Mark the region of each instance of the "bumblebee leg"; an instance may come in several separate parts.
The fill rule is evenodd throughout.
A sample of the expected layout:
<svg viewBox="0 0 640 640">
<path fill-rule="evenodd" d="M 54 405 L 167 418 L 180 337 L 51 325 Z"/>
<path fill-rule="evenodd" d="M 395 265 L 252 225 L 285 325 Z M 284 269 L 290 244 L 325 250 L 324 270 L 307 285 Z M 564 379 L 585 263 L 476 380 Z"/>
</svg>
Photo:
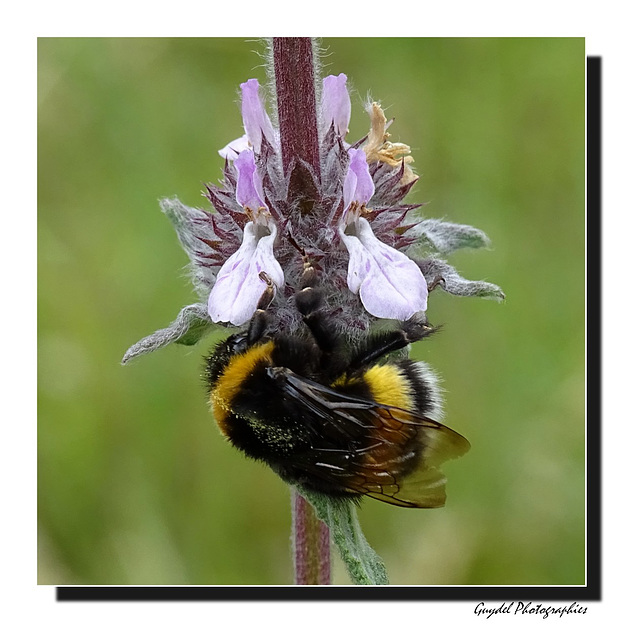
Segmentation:
<svg viewBox="0 0 640 640">
<path fill-rule="evenodd" d="M 252 317 L 247 330 L 247 341 L 249 345 L 253 344 L 262 338 L 266 331 L 268 324 L 268 317 L 267 310 L 275 295 L 275 285 L 269 276 L 264 272 L 260 272 L 259 276 L 262 281 L 266 283 L 266 287 L 258 302 L 256 311 Z"/>
<path fill-rule="evenodd" d="M 349 374 L 393 352 L 401 349 L 434 333 L 438 329 L 426 323 L 405 320 L 398 329 L 385 331 L 366 337 L 351 355 L 347 371 Z"/>
<path fill-rule="evenodd" d="M 299 312 L 305 317 L 317 311 L 322 307 L 323 301 L 323 295 L 317 287 L 318 279 L 317 273 L 310 260 L 302 248 L 301 250 L 303 258 L 303 269 L 298 292 L 295 297 L 296 306 Z"/>
<path fill-rule="evenodd" d="M 275 285 L 273 281 L 266 272 L 262 271 L 259 274 L 259 278 L 267 285 L 257 304 L 257 311 L 266 311 L 272 302 L 275 295 Z"/>
<path fill-rule="evenodd" d="M 318 274 L 304 250 L 299 248 L 303 258 L 303 270 L 300 282 L 300 289 L 295 297 L 296 306 L 322 354 L 323 361 L 331 358 L 337 346 L 336 331 L 323 309 L 324 298 L 322 292 L 318 287 Z"/>
</svg>

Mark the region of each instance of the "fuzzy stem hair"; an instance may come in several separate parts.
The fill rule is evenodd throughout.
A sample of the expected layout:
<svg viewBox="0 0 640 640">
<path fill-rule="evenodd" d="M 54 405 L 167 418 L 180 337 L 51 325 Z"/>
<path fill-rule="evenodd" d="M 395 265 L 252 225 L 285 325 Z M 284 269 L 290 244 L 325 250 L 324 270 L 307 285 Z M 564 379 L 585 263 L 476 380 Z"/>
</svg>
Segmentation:
<svg viewBox="0 0 640 640">
<path fill-rule="evenodd" d="M 330 532 L 328 527 L 325 523 L 318 519 L 314 508 L 292 487 L 292 529 L 294 562 L 295 584 L 300 585 L 327 585 L 331 583 L 330 559 Z"/>
<path fill-rule="evenodd" d="M 320 176 L 320 160 L 317 117 L 314 48 L 314 44 L 310 38 L 274 38 L 272 42 L 273 70 L 274 75 L 283 169 L 286 176 L 298 158 L 312 168 L 316 176 Z"/>
</svg>

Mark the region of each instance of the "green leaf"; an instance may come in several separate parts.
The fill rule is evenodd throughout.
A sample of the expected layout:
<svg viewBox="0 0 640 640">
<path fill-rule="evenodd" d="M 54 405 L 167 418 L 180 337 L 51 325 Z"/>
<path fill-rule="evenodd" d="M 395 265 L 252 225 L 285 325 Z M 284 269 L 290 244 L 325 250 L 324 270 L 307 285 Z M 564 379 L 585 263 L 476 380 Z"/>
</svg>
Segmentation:
<svg viewBox="0 0 640 640">
<path fill-rule="evenodd" d="M 176 344 L 191 346 L 196 344 L 210 331 L 215 327 L 209 318 L 203 319 L 193 315 L 190 319 L 191 323 L 187 332 L 180 338 L 176 340 Z"/>
<path fill-rule="evenodd" d="M 412 250 L 415 252 L 426 251 L 430 253 L 434 252 L 446 255 L 463 248 L 478 249 L 490 246 L 490 240 L 483 231 L 467 225 L 452 223 L 437 219 L 427 219 L 420 222 L 407 233 L 408 237 L 414 238 L 417 246 Z"/>
<path fill-rule="evenodd" d="M 183 308 L 174 321 L 169 327 L 159 330 L 139 341 L 127 350 L 121 364 L 125 364 L 132 359 L 139 356 L 153 351 L 172 343 L 176 343 L 184 345 L 194 345 L 209 331 L 215 326 L 209 318 L 206 305 L 197 303 Z"/>
<path fill-rule="evenodd" d="M 368 543 L 359 525 L 355 503 L 351 500 L 336 498 L 308 491 L 298 486 L 296 488 L 300 493 L 314 508 L 318 517 L 329 527 L 333 541 L 340 553 L 353 583 L 359 585 L 385 585 L 389 584 L 385 567 L 381 559 Z"/>
</svg>

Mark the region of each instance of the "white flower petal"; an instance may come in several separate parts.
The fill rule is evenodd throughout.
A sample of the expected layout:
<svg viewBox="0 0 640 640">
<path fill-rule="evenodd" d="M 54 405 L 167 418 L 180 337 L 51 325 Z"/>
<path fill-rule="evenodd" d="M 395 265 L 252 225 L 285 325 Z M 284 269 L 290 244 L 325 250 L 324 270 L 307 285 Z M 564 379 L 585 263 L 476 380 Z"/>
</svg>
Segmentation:
<svg viewBox="0 0 640 640">
<path fill-rule="evenodd" d="M 248 136 L 245 133 L 243 136 L 230 142 L 223 148 L 218 151 L 219 155 L 223 158 L 230 161 L 234 161 L 243 150 L 250 149 Z"/>
<path fill-rule="evenodd" d="M 376 317 L 403 320 L 410 318 L 414 313 L 426 310 L 428 293 L 425 279 L 417 265 L 404 254 L 378 240 L 366 220 L 359 218 L 345 230 L 340 228 L 339 232 L 350 254 L 347 280 L 350 290 L 355 293 L 359 292 L 363 305 L 370 314 Z"/>
<path fill-rule="evenodd" d="M 354 293 L 358 293 L 365 276 L 370 267 L 368 265 L 369 258 L 360 240 L 354 235 L 347 235 L 341 230 L 339 230 L 340 235 L 349 253 L 349 258 L 347 278 L 347 284 L 349 289 Z"/>
<path fill-rule="evenodd" d="M 265 225 L 249 221 L 245 226 L 242 245 L 221 267 L 209 297 L 208 311 L 213 322 L 227 322 L 239 326 L 248 321 L 256 310 L 258 302 L 267 285 L 259 277 L 259 273 L 265 271 L 279 288 L 284 285 L 284 274 L 273 253 L 273 247 L 276 236 L 276 228 L 272 221 Z"/>
</svg>

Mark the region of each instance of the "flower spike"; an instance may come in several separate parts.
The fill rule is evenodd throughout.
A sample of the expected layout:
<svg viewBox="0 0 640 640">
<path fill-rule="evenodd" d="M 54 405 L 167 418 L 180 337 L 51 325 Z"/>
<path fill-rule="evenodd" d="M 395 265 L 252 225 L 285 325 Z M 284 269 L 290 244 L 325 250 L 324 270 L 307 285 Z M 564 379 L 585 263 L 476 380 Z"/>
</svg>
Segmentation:
<svg viewBox="0 0 640 640">
<path fill-rule="evenodd" d="M 127 354 L 127 359 L 171 343 L 195 339 L 217 323 L 244 325 L 254 314 L 267 285 L 259 274 L 263 271 L 278 292 L 268 310 L 273 331 L 297 331 L 303 323 L 291 299 L 299 280 L 299 251 L 279 239 L 290 234 L 312 259 L 320 274 L 334 313 L 348 338 L 356 338 L 370 326 L 373 318 L 405 320 L 426 310 L 428 294 L 436 288 L 454 295 L 503 299 L 501 288 L 486 282 L 466 280 L 442 259 L 457 249 L 486 247 L 490 240 L 478 229 L 441 220 L 424 219 L 413 212 L 419 205 L 402 203 L 418 177 L 411 170 L 410 146 L 390 140 L 388 121 L 379 103 L 371 101 L 365 106 L 371 125 L 367 135 L 351 145 L 344 140 L 349 131 L 351 108 L 347 76 L 342 73 L 324 77 L 312 125 L 314 136 L 295 129 L 281 131 L 268 115 L 258 79 L 252 78 L 240 85 L 243 133 L 217 152 L 226 160 L 220 185 L 206 184 L 205 194 L 215 211 L 188 207 L 173 197 L 160 202 L 190 259 L 193 282 L 200 298 L 196 314 L 189 306 L 171 326 L 141 341 Z M 274 101 L 279 111 L 283 98 L 289 111 L 308 107 L 308 102 L 296 102 L 296 83 L 281 84 Z M 318 166 L 304 163 L 315 155 L 307 151 L 315 134 L 318 142 Z M 291 158 L 304 158 L 293 174 L 287 172 Z M 338 237 L 346 251 L 335 245 Z M 282 97 L 282 86 L 290 93 Z"/>
</svg>

